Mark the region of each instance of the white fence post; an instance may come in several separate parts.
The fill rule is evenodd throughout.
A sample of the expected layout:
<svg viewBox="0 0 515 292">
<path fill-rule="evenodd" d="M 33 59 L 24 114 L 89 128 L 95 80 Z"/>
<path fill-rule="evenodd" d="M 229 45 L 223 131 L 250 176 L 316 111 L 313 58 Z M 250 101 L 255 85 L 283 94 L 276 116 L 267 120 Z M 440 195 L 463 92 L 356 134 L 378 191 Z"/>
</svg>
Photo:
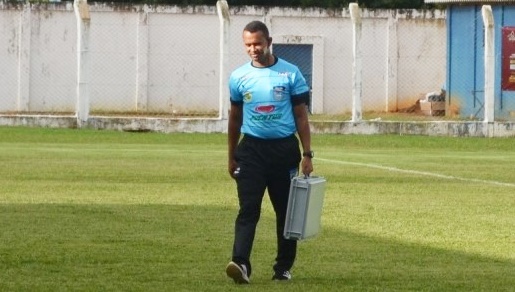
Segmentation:
<svg viewBox="0 0 515 292">
<path fill-rule="evenodd" d="M 148 103 L 148 62 L 149 46 L 148 37 L 149 33 L 148 22 L 149 10 L 147 5 L 144 5 L 143 11 L 138 13 L 137 32 L 136 72 L 136 84 L 135 105 L 136 111 L 146 111 Z"/>
<path fill-rule="evenodd" d="M 30 112 L 30 74 L 31 34 L 31 3 L 27 2 L 24 6 L 23 10 L 20 16 L 19 29 L 18 56 L 17 95 L 17 111 L 22 112 Z"/>
<path fill-rule="evenodd" d="M 349 6 L 353 28 L 353 75 L 352 97 L 353 101 L 352 110 L 352 122 L 358 122 L 362 120 L 362 57 L 361 42 L 362 24 L 361 15 L 359 7 L 357 3 L 350 3 Z"/>
<path fill-rule="evenodd" d="M 87 0 L 74 0 L 74 10 L 77 22 L 77 105 L 76 112 L 78 127 L 82 127 L 87 122 L 89 115 L 89 94 L 90 78 L 89 47 L 90 17 Z"/>
<path fill-rule="evenodd" d="M 220 24 L 220 49 L 219 92 L 220 109 L 219 118 L 224 119 L 228 119 L 229 101 L 228 78 L 228 73 L 227 71 L 229 55 L 229 28 L 230 22 L 229 9 L 227 1 L 223 0 L 218 0 L 216 5 Z"/>
<path fill-rule="evenodd" d="M 485 80 L 484 89 L 484 123 L 490 123 L 494 122 L 494 110 L 495 104 L 494 93 L 495 71 L 495 63 L 494 40 L 494 21 L 491 6 L 489 5 L 482 5 L 482 13 L 483 21 L 485 29 L 485 36 L 484 34 L 485 42 L 484 63 L 485 71 L 484 82 Z"/>
<path fill-rule="evenodd" d="M 388 17 L 387 36 L 387 55 L 386 80 L 385 84 L 386 88 L 386 95 L 385 112 L 398 111 L 398 103 L 397 99 L 398 93 L 398 83 L 397 85 L 398 77 L 398 42 L 397 27 L 398 23 L 397 18 L 398 13 L 394 18 L 390 13 Z"/>
</svg>

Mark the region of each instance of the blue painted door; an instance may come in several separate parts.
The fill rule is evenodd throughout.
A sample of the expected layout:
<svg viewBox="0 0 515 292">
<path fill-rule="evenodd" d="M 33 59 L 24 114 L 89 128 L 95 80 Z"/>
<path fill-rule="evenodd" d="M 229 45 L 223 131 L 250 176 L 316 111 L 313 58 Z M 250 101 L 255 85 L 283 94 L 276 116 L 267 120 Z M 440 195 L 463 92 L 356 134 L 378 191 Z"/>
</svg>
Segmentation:
<svg viewBox="0 0 515 292">
<path fill-rule="evenodd" d="M 312 88 L 312 82 L 313 60 L 313 45 L 307 44 L 273 44 L 272 46 L 273 54 L 297 66 L 305 78 L 307 83 L 310 88 Z M 309 106 L 311 112 L 311 100 Z"/>
</svg>

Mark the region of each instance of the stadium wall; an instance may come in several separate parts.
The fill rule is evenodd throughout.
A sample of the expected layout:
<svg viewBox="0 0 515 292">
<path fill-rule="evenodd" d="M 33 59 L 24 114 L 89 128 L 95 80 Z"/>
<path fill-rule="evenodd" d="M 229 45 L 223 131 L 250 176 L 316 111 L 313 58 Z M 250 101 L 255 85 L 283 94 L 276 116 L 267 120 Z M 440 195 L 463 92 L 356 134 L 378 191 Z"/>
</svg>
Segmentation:
<svg viewBox="0 0 515 292">
<path fill-rule="evenodd" d="M 91 57 L 92 61 L 90 106 L 94 111 L 81 127 L 130 131 L 183 132 L 226 132 L 226 120 L 214 118 L 174 118 L 176 111 L 209 112 L 219 110 L 218 86 L 219 74 L 219 28 L 215 7 L 156 7 L 92 3 L 91 8 Z M 76 106 L 77 67 L 77 30 L 72 3 L 15 5 L 0 2 L 0 125 L 77 128 Z M 385 10 L 365 10 L 363 12 L 363 59 L 363 109 L 373 111 L 395 111 L 412 105 L 425 93 L 439 89 L 445 77 L 445 14 L 439 11 Z M 352 34 L 350 16 L 347 10 L 299 9 L 239 7 L 231 8 L 230 69 L 248 61 L 241 43 L 241 29 L 249 20 L 260 19 L 269 24 L 275 42 L 283 43 L 310 42 L 319 47 L 315 72 L 320 72 L 318 91 L 313 93 L 321 114 L 335 114 L 350 111 L 352 104 Z M 326 121 L 311 123 L 313 133 L 366 134 L 397 134 L 502 137 L 515 137 L 513 123 L 449 122 Z M 167 117 L 144 117 L 142 113 L 167 114 Z M 129 112 L 127 117 L 119 116 Z"/>
<path fill-rule="evenodd" d="M 89 102 L 92 116 L 99 113 L 147 113 L 177 116 L 219 113 L 219 20 L 214 6 L 194 6 L 190 7 L 111 4 L 91 2 L 89 8 L 90 19 L 88 58 L 90 63 Z M 77 26 L 72 2 L 40 4 L 8 4 L 0 2 L 0 113 L 71 114 L 76 113 L 77 61 Z M 389 10 L 372 10 L 362 9 L 363 30 L 363 111 L 396 111 L 411 106 L 426 93 L 440 90 L 445 80 L 446 43 L 445 11 Z M 249 60 L 241 42 L 241 30 L 248 21 L 259 19 L 268 23 L 275 44 L 310 44 L 314 46 L 313 83 L 313 97 L 317 114 L 341 114 L 352 110 L 352 22 L 348 10 L 300 9 L 246 6 L 230 8 L 230 28 L 228 72 Z"/>
<path fill-rule="evenodd" d="M 310 121 L 310 127 L 313 134 L 351 134 L 374 135 L 378 134 L 401 135 L 441 136 L 458 137 L 478 137 L 501 138 L 515 138 L 515 122 L 495 122 L 491 123 L 467 121 L 459 122 L 443 121 L 410 122 L 388 121 L 364 121 L 358 122 L 342 121 Z M 151 118 L 124 118 L 102 117 L 91 117 L 84 128 L 133 132 L 149 132 L 172 133 L 176 132 L 187 133 L 227 133 L 227 120 L 217 119 L 173 119 Z M 0 116 L 0 126 L 14 126 L 60 128 L 77 128 L 77 118 L 63 116 L 59 117 L 53 116 Z"/>
</svg>

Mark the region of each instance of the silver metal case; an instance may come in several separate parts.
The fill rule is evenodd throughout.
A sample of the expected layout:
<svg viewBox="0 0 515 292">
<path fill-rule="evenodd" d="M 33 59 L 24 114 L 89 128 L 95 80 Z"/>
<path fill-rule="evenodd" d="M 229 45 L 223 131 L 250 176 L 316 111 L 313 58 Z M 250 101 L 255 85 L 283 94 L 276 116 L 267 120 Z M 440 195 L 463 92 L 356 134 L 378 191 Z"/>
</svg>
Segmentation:
<svg viewBox="0 0 515 292">
<path fill-rule="evenodd" d="M 319 233 L 321 220 L 326 180 L 322 177 L 312 176 L 310 177 L 296 177 L 292 179 L 291 183 L 285 224 L 284 235 L 286 239 L 300 240 L 315 236 Z"/>
</svg>

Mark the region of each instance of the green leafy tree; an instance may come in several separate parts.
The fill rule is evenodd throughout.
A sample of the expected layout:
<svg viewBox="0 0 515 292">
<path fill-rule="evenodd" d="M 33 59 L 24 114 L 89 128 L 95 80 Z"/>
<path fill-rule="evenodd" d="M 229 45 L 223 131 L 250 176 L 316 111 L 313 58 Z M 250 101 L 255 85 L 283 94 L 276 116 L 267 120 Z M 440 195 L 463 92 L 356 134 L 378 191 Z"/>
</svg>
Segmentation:
<svg viewBox="0 0 515 292">
<path fill-rule="evenodd" d="M 394 9 L 402 9 L 411 8 L 409 9 L 418 8 L 422 8 L 424 5 L 424 0 L 362 0 L 357 2 L 361 7 L 370 8 Z"/>
</svg>

